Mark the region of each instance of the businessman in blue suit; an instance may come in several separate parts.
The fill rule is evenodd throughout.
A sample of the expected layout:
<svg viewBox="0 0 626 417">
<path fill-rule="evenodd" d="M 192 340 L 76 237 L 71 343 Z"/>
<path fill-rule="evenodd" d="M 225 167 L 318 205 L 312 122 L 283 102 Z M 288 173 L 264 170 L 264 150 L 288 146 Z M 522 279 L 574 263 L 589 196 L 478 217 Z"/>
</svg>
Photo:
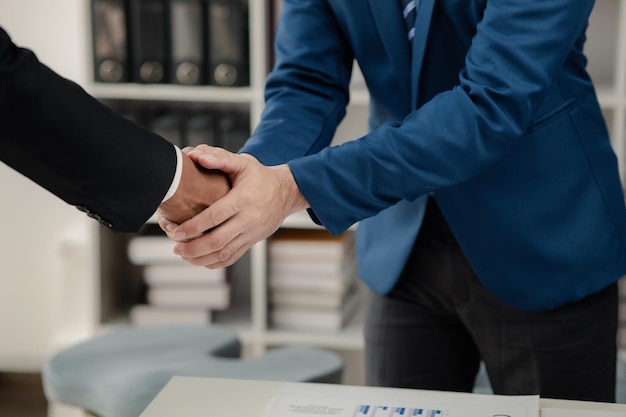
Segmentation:
<svg viewBox="0 0 626 417">
<path fill-rule="evenodd" d="M 273 233 L 286 215 L 305 208 L 334 235 L 358 222 L 357 245 L 360 276 L 370 287 L 365 328 L 368 384 L 471 391 L 480 360 L 484 360 L 494 392 L 506 394 L 536 393 L 549 397 L 614 401 L 617 315 L 617 281 L 626 271 L 626 210 L 616 162 L 582 51 L 593 0 L 422 0 L 413 7 L 396 0 L 285 0 L 276 36 L 276 63 L 266 83 L 266 106 L 257 129 L 238 156 L 203 146 L 189 155 L 207 167 L 225 169 L 234 184 L 228 195 L 191 221 L 178 226 L 162 223 L 179 242 L 176 251 L 191 262 L 212 267 L 230 264 L 255 242 Z M 371 96 L 368 135 L 336 147 L 328 147 L 349 101 L 349 82 L 354 58 L 360 66 Z M 181 242 L 215 225 L 217 229 L 193 241 Z M 415 13 L 415 21 L 405 28 L 403 13 Z"/>
</svg>

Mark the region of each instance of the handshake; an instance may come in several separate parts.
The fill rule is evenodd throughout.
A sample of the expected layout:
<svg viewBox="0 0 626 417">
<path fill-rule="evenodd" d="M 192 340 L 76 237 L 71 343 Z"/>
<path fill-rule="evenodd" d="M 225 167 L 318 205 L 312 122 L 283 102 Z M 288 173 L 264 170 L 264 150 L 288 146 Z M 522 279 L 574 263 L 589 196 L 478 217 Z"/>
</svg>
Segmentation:
<svg viewBox="0 0 626 417">
<path fill-rule="evenodd" d="M 202 145 L 195 148 L 183 148 L 183 162 L 181 179 L 175 194 L 160 205 L 157 214 L 160 227 L 176 242 L 174 252 L 190 263 L 211 268 L 218 268 L 231 265 L 245 253 L 252 245 L 268 237 L 278 229 L 285 218 L 291 214 L 310 207 L 298 188 L 288 165 L 265 166 L 249 154 L 235 154 L 219 148 Z"/>
</svg>

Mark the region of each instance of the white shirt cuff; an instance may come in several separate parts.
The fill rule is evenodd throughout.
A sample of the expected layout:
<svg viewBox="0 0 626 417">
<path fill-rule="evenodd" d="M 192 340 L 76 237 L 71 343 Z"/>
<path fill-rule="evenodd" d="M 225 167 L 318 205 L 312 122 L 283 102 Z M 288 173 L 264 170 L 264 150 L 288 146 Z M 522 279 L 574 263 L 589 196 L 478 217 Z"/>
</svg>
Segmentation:
<svg viewBox="0 0 626 417">
<path fill-rule="evenodd" d="M 174 177 L 170 186 L 167 192 L 162 201 L 164 202 L 173 196 L 176 192 L 178 188 L 182 175 L 182 167 L 183 163 L 182 158 L 182 152 L 175 144 L 174 146 L 176 153 L 176 169 Z"/>
</svg>

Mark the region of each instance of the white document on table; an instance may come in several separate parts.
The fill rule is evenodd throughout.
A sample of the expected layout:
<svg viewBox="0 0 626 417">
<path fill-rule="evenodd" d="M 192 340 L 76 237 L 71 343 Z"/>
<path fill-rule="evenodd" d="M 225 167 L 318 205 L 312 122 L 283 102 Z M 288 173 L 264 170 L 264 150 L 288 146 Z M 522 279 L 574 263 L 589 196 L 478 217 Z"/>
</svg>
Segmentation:
<svg viewBox="0 0 626 417">
<path fill-rule="evenodd" d="M 268 403 L 261 417 L 537 417 L 539 413 L 539 396 L 510 396 L 486 395 L 375 387 L 315 384 L 281 383 Z"/>
</svg>

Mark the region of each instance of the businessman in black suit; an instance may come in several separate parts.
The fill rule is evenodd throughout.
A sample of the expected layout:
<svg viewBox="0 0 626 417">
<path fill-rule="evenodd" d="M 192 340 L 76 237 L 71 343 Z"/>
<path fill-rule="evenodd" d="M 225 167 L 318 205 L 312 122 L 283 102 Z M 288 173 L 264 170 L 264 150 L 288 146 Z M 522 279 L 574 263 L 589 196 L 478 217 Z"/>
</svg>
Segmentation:
<svg viewBox="0 0 626 417">
<path fill-rule="evenodd" d="M 120 116 L 89 95 L 75 83 L 61 77 L 39 61 L 33 52 L 15 45 L 4 29 L 0 28 L 0 160 L 31 179 L 57 196 L 78 208 L 116 232 L 136 232 L 159 207 L 164 216 L 181 221 L 192 217 L 228 191 L 228 180 L 221 173 L 197 167 L 185 154 L 161 137 Z"/>
</svg>

